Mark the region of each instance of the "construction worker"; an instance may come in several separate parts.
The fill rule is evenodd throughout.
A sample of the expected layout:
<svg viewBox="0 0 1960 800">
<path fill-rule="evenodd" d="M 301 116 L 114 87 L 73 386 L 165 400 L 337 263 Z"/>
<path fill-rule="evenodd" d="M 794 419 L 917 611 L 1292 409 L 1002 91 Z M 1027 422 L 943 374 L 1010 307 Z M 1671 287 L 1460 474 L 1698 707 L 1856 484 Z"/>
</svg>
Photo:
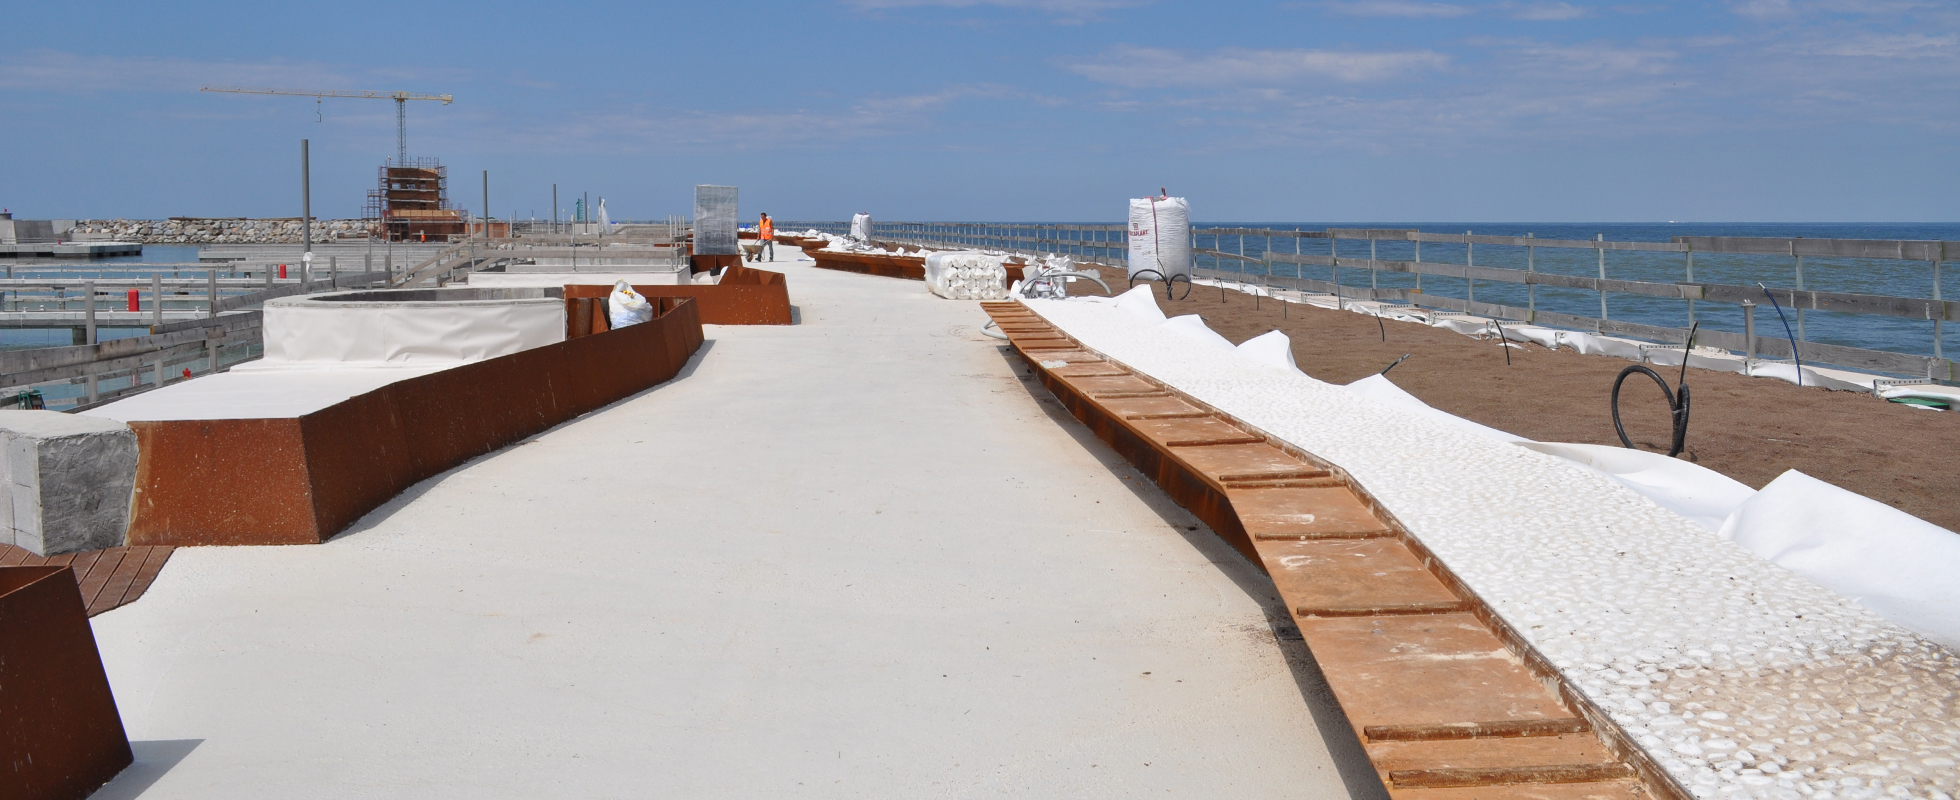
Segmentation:
<svg viewBox="0 0 1960 800">
<path fill-rule="evenodd" d="M 762 260 L 762 252 L 767 252 L 767 260 L 773 261 L 774 257 L 773 244 L 773 223 L 768 213 L 761 213 L 758 228 L 758 238 L 760 245 L 757 251 L 758 260 Z"/>
</svg>

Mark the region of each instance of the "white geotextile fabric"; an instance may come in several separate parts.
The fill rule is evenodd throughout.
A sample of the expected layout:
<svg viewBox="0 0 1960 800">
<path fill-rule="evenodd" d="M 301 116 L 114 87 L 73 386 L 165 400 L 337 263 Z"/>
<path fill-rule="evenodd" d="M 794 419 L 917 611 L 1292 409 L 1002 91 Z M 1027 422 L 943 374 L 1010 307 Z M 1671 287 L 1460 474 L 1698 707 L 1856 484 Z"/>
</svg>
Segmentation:
<svg viewBox="0 0 1960 800">
<path fill-rule="evenodd" d="M 1614 446 L 1568 443 L 1521 441 L 1516 444 L 1536 451 L 1560 457 L 1599 471 L 1661 506 L 1682 516 L 1711 531 L 1719 531 L 1728 518 L 1757 491 L 1748 486 L 1707 468 L 1663 454 Z"/>
<path fill-rule="evenodd" d="M 1127 267 L 1129 276 L 1133 277 L 1143 270 L 1153 270 L 1166 279 L 1181 274 L 1190 275 L 1192 263 L 1188 202 L 1181 197 L 1131 199 L 1129 203 Z"/>
<path fill-rule="evenodd" d="M 1346 469 L 1564 674 L 1572 687 L 1597 703 L 1670 773 L 1699 796 L 1773 797 L 1847 794 L 1853 777 L 1859 795 L 1883 796 L 1896 788 L 1919 798 L 1960 784 L 1960 656 L 1844 597 L 1769 561 L 1646 499 L 1605 473 L 1350 393 L 1300 374 L 1230 357 L 1107 303 L 1028 301 L 1027 306 L 1095 350 Z"/>
<path fill-rule="evenodd" d="M 1290 338 L 1277 329 L 1246 340 L 1235 348 L 1242 355 L 1257 361 L 1279 368 L 1298 371 L 1298 367 L 1292 351 Z"/>
<path fill-rule="evenodd" d="M 264 358 L 232 369 L 277 369 L 287 365 L 316 366 L 452 364 L 493 358 L 565 340 L 565 304 L 560 298 L 535 299 L 407 302 L 332 302 L 309 299 L 297 303 L 268 302 L 264 309 Z"/>
<path fill-rule="evenodd" d="M 1358 395 L 1421 415 L 1481 435 L 1505 442 L 1522 443 L 1532 441 L 1434 408 L 1393 384 L 1385 375 L 1377 374 L 1359 380 L 1341 387 Z"/>
<path fill-rule="evenodd" d="M 480 288 L 542 288 L 584 285 L 608 286 L 624 279 L 633 285 L 682 285 L 690 279 L 690 272 L 685 268 L 677 271 L 621 272 L 545 272 L 511 273 L 480 272 L 467 275 L 465 285 Z"/>
<path fill-rule="evenodd" d="M 1884 504 L 1790 469 L 1742 504 L 1720 529 L 1721 535 L 1761 556 L 1848 597 L 1899 623 L 1960 652 L 1960 535 Z"/>
<path fill-rule="evenodd" d="M 1007 295 L 1005 257 L 973 251 L 934 251 L 924 257 L 924 277 L 929 292 L 944 298 L 960 300 L 976 299 L 983 300 L 1005 299 Z"/>
</svg>

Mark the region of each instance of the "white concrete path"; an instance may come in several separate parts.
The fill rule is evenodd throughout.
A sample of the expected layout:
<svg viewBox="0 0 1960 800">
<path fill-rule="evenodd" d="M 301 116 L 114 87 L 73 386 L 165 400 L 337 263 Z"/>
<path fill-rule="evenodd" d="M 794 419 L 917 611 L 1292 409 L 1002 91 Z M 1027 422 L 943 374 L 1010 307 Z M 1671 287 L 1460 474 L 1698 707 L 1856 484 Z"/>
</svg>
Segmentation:
<svg viewBox="0 0 1960 800">
<path fill-rule="evenodd" d="M 1013 793 L 1043 797 L 1330 797 L 1381 790 L 1295 640 L 1277 641 L 1269 619 L 1285 617 L 1263 576 L 1076 425 L 979 328 L 978 305 L 931 298 L 920 283 L 817 270 L 780 248 L 801 325 L 710 328 L 709 344 L 682 378 L 422 484 L 324 546 L 181 549 L 143 599 L 93 620 L 104 660 L 140 761 L 98 798 L 619 797 L 953 797 Z"/>
</svg>

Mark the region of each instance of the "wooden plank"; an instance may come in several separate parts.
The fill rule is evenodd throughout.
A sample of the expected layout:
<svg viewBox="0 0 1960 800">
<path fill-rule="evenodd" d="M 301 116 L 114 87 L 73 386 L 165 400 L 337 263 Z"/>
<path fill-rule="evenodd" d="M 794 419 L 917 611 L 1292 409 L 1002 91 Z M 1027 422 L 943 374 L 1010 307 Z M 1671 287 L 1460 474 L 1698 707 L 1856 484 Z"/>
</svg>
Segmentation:
<svg viewBox="0 0 1960 800">
<path fill-rule="evenodd" d="M 1635 777 L 1632 768 L 1624 763 L 1611 762 L 1596 764 L 1393 771 L 1389 775 L 1391 783 L 1397 788 L 1442 788 L 1547 783 L 1584 783 L 1610 781 Z"/>
<path fill-rule="evenodd" d="M 155 548 L 139 546 L 128 548 L 120 562 L 104 583 L 101 589 L 89 606 L 88 613 L 92 616 L 122 606 L 150 551 Z"/>
<path fill-rule="evenodd" d="M 175 547 L 163 546 L 146 547 L 147 552 L 143 564 L 123 598 L 122 603 L 132 602 L 143 594 L 153 582 L 174 551 Z"/>
<path fill-rule="evenodd" d="M 93 607 L 112 574 L 126 557 L 127 548 L 117 547 L 95 552 L 99 555 L 91 563 L 85 576 L 79 568 L 77 574 L 80 591 L 85 607 Z"/>
<path fill-rule="evenodd" d="M 1391 724 L 1366 726 L 1362 733 L 1371 742 L 1464 740 L 1471 739 L 1552 736 L 1590 732 L 1591 727 L 1585 720 L 1575 717 L 1544 719 L 1520 719 L 1432 724 Z"/>
<path fill-rule="evenodd" d="M 31 552 L 23 548 L 11 545 L 0 545 L 0 567 L 21 566 L 26 559 L 32 556 Z"/>
</svg>

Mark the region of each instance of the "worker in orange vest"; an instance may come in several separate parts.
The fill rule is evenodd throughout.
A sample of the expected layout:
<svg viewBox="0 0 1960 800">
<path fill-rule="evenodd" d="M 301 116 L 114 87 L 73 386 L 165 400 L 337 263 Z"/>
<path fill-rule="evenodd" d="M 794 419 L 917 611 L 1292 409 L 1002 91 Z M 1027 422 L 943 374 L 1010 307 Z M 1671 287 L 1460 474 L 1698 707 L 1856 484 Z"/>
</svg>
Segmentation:
<svg viewBox="0 0 1960 800">
<path fill-rule="evenodd" d="M 757 260 L 761 260 L 761 256 L 765 249 L 768 254 L 768 260 L 772 262 L 774 258 L 773 243 L 773 223 L 768 213 L 761 213 L 758 228 L 758 238 L 761 246 L 757 249 Z"/>
</svg>

